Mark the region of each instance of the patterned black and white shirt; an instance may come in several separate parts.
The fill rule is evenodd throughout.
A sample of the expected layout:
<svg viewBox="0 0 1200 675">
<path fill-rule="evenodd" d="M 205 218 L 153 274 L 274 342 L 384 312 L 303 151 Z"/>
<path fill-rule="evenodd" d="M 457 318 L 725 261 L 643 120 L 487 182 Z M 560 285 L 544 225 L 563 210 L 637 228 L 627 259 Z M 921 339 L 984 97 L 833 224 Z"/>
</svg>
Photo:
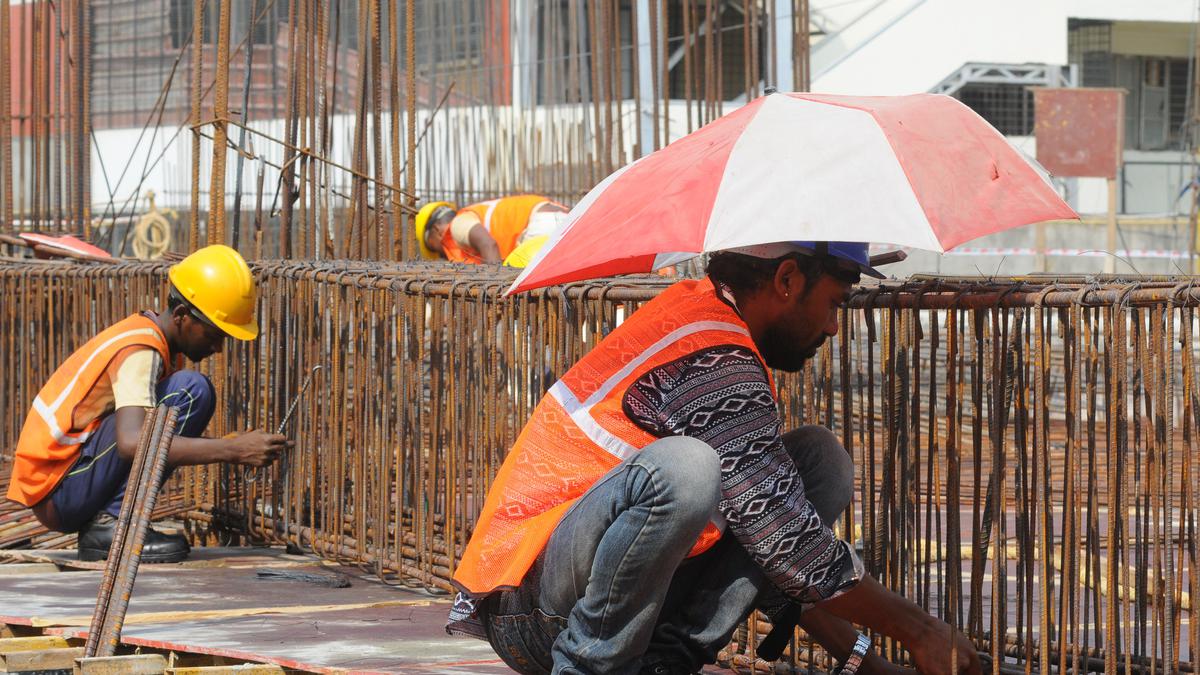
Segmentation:
<svg viewBox="0 0 1200 675">
<path fill-rule="evenodd" d="M 688 436 L 702 440 L 714 448 L 720 458 L 722 498 L 718 506 L 730 532 L 786 596 L 798 602 L 811 603 L 830 598 L 852 588 L 863 575 L 862 565 L 848 543 L 837 538 L 821 521 L 813 505 L 806 499 L 803 481 L 782 442 L 780 414 L 766 372 L 758 358 L 744 347 L 731 345 L 708 348 L 652 370 L 633 384 L 625 394 L 624 409 L 631 420 L 655 436 Z"/>
<path fill-rule="evenodd" d="M 763 363 L 749 350 L 736 344 L 707 348 L 649 371 L 628 388 L 623 401 L 624 411 L 633 422 L 656 437 L 689 436 L 702 440 L 714 448 L 720 458 L 722 497 L 719 507 L 727 528 L 784 595 L 805 605 L 827 599 L 851 589 L 863 576 L 862 564 L 848 544 L 823 525 L 813 505 L 806 499 L 803 481 L 782 442 L 780 413 Z M 474 601 L 459 593 L 450 614 L 448 632 L 484 638 Z"/>
</svg>

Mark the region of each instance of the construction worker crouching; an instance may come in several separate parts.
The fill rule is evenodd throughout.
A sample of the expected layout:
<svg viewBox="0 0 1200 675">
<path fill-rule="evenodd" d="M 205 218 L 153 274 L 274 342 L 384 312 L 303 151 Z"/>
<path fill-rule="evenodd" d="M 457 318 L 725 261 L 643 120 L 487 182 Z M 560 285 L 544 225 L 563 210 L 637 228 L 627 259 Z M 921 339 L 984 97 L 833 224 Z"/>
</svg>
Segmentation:
<svg viewBox="0 0 1200 675">
<path fill-rule="evenodd" d="M 757 608 L 770 615 L 780 651 L 798 623 L 844 665 L 841 672 L 913 672 L 887 663 L 854 623 L 900 641 L 923 673 L 980 672 L 975 646 L 957 631 L 869 577 L 851 544 L 836 537 L 831 528 L 850 503 L 855 486 L 851 456 L 828 428 L 812 424 L 784 432 L 771 370 L 798 371 L 839 328 L 838 311 L 863 273 L 881 277 L 870 265 L 866 244 L 851 242 L 781 242 L 713 254 L 704 279 L 679 281 L 631 315 L 553 385 L 537 406 L 497 474 L 452 581 L 459 589 L 446 626 L 451 633 L 485 638 L 508 666 L 523 674 L 691 674 L 712 663 L 738 627 Z"/>
<path fill-rule="evenodd" d="M 474 264 L 503 264 L 515 267 L 524 267 L 537 251 L 565 221 L 568 208 L 539 195 L 516 195 L 473 204 L 457 210 L 450 202 L 434 202 L 424 205 L 414 220 L 416 235 L 423 257 L 430 260 L 441 258 L 454 262 Z"/>
<path fill-rule="evenodd" d="M 164 404 L 178 409 L 176 433 L 168 454 L 167 476 L 177 466 L 225 462 L 263 467 L 292 444 L 282 436 L 255 431 L 219 439 L 201 438 L 216 406 L 213 384 L 201 373 L 182 369 L 183 357 L 195 363 L 221 351 L 226 339 L 253 340 L 259 331 L 255 318 L 256 287 L 247 263 L 234 249 L 216 244 L 197 251 L 169 269 L 169 295 L 167 311 L 135 313 L 104 330 L 73 353 L 52 375 L 34 399 L 18 440 L 7 497 L 31 508 L 40 522 L 51 530 L 77 533 L 80 560 L 106 559 L 147 409 Z M 140 560 L 151 563 L 177 562 L 189 555 L 187 540 L 149 529 Z"/>
</svg>

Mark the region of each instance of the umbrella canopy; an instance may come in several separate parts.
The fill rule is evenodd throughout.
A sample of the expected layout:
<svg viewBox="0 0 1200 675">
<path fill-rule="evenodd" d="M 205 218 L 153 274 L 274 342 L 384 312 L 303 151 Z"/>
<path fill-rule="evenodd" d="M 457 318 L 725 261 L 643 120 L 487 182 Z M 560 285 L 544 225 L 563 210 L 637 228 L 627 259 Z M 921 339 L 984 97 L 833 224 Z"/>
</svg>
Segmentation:
<svg viewBox="0 0 1200 675">
<path fill-rule="evenodd" d="M 49 249 L 92 256 L 100 258 L 113 259 L 113 256 L 106 251 L 73 236 L 69 235 L 56 236 L 30 232 L 17 233 L 20 238 L 26 241 L 28 246 L 43 246 Z"/>
<path fill-rule="evenodd" d="M 863 97 L 791 93 L 766 95 L 606 177 L 572 210 L 568 222 L 510 287 L 509 294 L 553 284 L 618 274 L 646 272 L 707 252 L 780 241 L 848 241 L 891 244 L 941 252 L 977 237 L 1037 221 L 1079 217 L 1057 194 L 1041 166 L 1011 146 L 997 130 L 959 101 L 947 96 L 926 94 L 892 97 Z"/>
</svg>

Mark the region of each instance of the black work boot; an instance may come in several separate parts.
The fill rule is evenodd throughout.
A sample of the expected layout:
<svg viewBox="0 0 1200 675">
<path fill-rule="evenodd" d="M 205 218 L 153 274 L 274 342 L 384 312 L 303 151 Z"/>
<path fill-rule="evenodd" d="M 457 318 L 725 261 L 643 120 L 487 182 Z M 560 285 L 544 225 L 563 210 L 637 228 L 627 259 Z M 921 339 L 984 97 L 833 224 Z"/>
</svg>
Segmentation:
<svg viewBox="0 0 1200 675">
<path fill-rule="evenodd" d="M 97 561 L 106 560 L 114 537 L 116 519 L 108 513 L 101 513 L 78 533 L 78 559 L 82 561 Z M 150 564 L 157 563 L 173 563 L 183 561 L 190 552 L 190 547 L 183 537 L 176 535 L 166 535 L 148 527 L 140 558 L 141 562 Z"/>
</svg>

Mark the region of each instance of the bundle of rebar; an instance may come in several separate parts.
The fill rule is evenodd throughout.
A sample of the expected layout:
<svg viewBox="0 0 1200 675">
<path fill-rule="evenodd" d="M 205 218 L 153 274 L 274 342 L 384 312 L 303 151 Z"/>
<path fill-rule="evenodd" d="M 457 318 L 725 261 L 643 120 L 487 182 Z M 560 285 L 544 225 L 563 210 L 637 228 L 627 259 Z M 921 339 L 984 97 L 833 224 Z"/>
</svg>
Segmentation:
<svg viewBox="0 0 1200 675">
<path fill-rule="evenodd" d="M 969 634 L 1000 669 L 1181 668 L 1195 660 L 1198 626 L 1190 619 L 1196 594 L 1196 449 L 1200 423 L 1195 342 L 1200 285 L 1160 279 L 925 279 L 861 287 L 842 316 L 841 329 L 802 373 L 777 378 L 785 422 L 826 424 L 843 440 L 858 468 L 858 493 L 838 532 L 858 545 L 869 573 Z M 444 264 L 263 261 L 253 264 L 259 283 L 259 340 L 235 344 L 203 368 L 214 377 L 220 406 L 208 434 L 276 426 L 309 370 L 321 364 L 291 426 L 297 445 L 285 466 L 279 462 L 247 485 L 239 467 L 197 467 L 178 472 L 167 493 L 195 507 L 188 514 L 191 535 L 198 543 L 240 541 L 289 543 L 330 559 L 361 565 L 386 581 L 446 590 L 496 468 L 545 389 L 588 349 L 672 280 L 638 277 L 574 284 L 503 299 L 515 272 Z M 74 347 L 128 312 L 163 305 L 166 266 L 154 264 L 0 263 L 0 293 L 10 300 L 0 318 L 4 373 L 0 447 L 11 448 L 35 388 Z M 751 622 L 727 655 L 730 665 L 754 663 L 753 644 L 764 635 L 762 622 Z M 801 640 L 787 657 L 796 668 L 822 656 Z M 884 652 L 901 659 L 900 646 L 884 641 Z"/>
<path fill-rule="evenodd" d="M 166 469 L 168 454 L 178 418 L 178 409 L 160 404 L 145 416 L 130 472 L 130 477 L 116 523 L 104 573 L 99 589 L 85 648 L 85 657 L 111 656 L 115 653 L 132 593 L 151 516 Z"/>
</svg>

